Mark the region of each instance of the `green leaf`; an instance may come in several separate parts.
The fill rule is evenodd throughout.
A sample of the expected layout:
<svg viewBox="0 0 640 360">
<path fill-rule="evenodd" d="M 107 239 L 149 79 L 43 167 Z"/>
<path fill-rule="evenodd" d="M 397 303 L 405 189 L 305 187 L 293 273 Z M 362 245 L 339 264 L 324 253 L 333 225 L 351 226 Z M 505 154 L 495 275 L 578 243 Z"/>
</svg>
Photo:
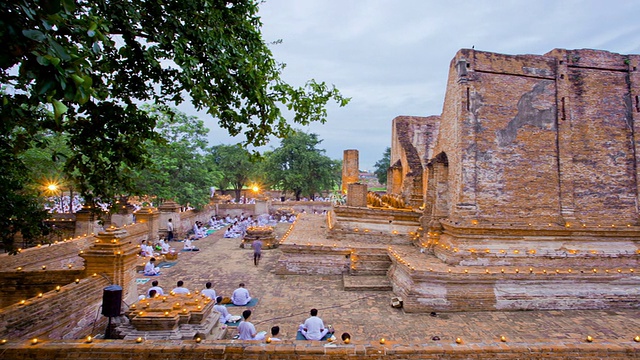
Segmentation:
<svg viewBox="0 0 640 360">
<path fill-rule="evenodd" d="M 58 100 L 53 100 L 54 114 L 54 118 L 59 119 L 62 115 L 68 111 L 68 107 Z"/>
<path fill-rule="evenodd" d="M 46 35 L 42 32 L 39 30 L 23 30 L 22 33 L 24 36 L 30 39 L 35 41 L 40 42 L 44 41 L 46 39 Z"/>
</svg>

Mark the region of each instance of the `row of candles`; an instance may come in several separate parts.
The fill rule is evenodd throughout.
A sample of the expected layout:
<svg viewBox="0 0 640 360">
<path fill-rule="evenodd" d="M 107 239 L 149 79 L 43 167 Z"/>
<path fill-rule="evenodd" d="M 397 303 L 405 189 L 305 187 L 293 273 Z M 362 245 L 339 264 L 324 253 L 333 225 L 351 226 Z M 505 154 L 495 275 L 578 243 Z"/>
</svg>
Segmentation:
<svg viewBox="0 0 640 360">
<path fill-rule="evenodd" d="M 28 341 L 32 345 L 36 345 L 41 342 L 38 338 L 34 338 Z M 584 338 L 585 342 L 592 343 L 596 339 L 589 335 Z M 83 340 L 87 343 L 91 343 L 95 340 L 93 336 L 88 336 Z M 463 338 L 457 337 L 456 336 L 455 341 L 456 344 L 464 344 Z M 498 338 L 500 342 L 509 342 L 506 336 L 503 335 Z M 139 337 L 134 341 L 137 343 L 143 343 L 145 339 L 143 337 Z M 387 339 L 383 338 L 380 338 L 379 343 L 384 346 L 387 342 Z M 203 338 L 197 337 L 193 340 L 197 343 L 201 343 Z M 0 340 L 0 345 L 4 345 L 8 343 L 7 339 Z M 640 342 L 640 336 L 635 336 L 633 339 L 634 342 Z M 265 343 L 272 343 L 270 336 L 265 339 Z M 344 340 L 344 344 L 350 344 L 350 339 L 348 338 Z M 332 342 L 332 339 L 328 340 Z"/>
<path fill-rule="evenodd" d="M 282 237 L 279 241 L 278 243 L 281 244 L 286 240 L 292 231 L 294 227 L 298 220 L 298 216 L 296 216 L 296 218 Z"/>
</svg>

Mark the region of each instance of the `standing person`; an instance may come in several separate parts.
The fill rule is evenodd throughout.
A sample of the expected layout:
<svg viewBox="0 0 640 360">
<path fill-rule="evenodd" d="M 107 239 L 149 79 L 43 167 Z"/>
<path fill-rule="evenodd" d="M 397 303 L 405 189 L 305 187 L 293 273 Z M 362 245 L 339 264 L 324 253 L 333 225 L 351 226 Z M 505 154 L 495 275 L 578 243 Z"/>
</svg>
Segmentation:
<svg viewBox="0 0 640 360">
<path fill-rule="evenodd" d="M 252 247 L 254 251 L 254 265 L 257 266 L 261 257 L 261 251 L 263 244 L 261 240 L 257 239 L 252 242 Z"/>
<path fill-rule="evenodd" d="M 237 306 L 243 306 L 249 303 L 252 299 L 249 293 L 249 291 L 245 288 L 245 284 L 244 283 L 240 283 L 238 288 L 234 291 L 231 297 L 232 303 Z"/>
<path fill-rule="evenodd" d="M 264 340 L 266 332 L 262 331 L 258 333 L 252 323 L 248 321 L 248 320 L 252 313 L 251 310 L 246 310 L 242 312 L 243 319 L 238 326 L 238 332 L 240 340 Z"/>
<path fill-rule="evenodd" d="M 318 310 L 314 308 L 310 312 L 310 317 L 306 319 L 304 323 L 299 326 L 299 330 L 302 334 L 307 340 L 321 340 L 329 331 L 324 325 L 322 319 L 317 316 Z"/>
<path fill-rule="evenodd" d="M 167 223 L 167 233 L 168 231 L 167 237 L 168 241 L 173 241 L 174 237 L 174 227 L 172 221 L 172 219 L 170 218 Z"/>
</svg>

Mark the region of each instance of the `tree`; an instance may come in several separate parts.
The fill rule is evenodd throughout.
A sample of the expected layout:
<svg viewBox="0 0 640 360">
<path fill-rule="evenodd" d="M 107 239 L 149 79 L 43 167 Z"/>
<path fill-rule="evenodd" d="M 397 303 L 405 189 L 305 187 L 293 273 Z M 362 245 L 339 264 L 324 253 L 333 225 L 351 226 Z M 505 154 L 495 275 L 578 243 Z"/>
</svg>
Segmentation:
<svg viewBox="0 0 640 360">
<path fill-rule="evenodd" d="M 141 103 L 180 104 L 187 94 L 198 110 L 207 110 L 231 135 L 246 134 L 245 144 L 261 145 L 267 142 L 270 135 L 283 136 L 291 129 L 278 106 L 283 105 L 294 112 L 293 122 L 305 125 L 313 121 L 325 122 L 325 105 L 333 100 L 344 106 L 348 101 L 333 87 L 311 80 L 304 87 L 296 88 L 281 80 L 283 65 L 276 62 L 261 35 L 257 1 L 241 0 L 230 2 L 207 0 L 162 1 L 154 2 L 139 0 L 8 0 L 0 3 L 0 42 L 4 45 L 0 55 L 0 143 L 0 165 L 4 171 L 2 182 L 11 185 L 1 187 L 0 198 L 7 210 L 0 222 L 10 238 L 18 230 L 11 222 L 15 216 L 27 216 L 20 221 L 30 222 L 29 209 L 37 199 L 23 190 L 27 183 L 19 175 L 24 168 L 18 155 L 27 149 L 41 146 L 43 132 L 66 133 L 71 154 L 65 163 L 65 172 L 77 185 L 85 200 L 109 201 L 117 195 L 132 190 L 133 182 L 129 170 L 147 162 L 146 142 L 157 138 L 154 117 L 140 108 Z M 19 192 L 29 206 L 12 197 Z"/>
<path fill-rule="evenodd" d="M 313 199 L 316 193 L 334 188 L 340 178 L 340 169 L 339 162 L 331 159 L 324 155 L 325 150 L 316 148 L 322 142 L 316 134 L 310 134 L 295 130 L 291 135 L 283 139 L 280 146 L 266 155 L 268 172 L 267 176 L 275 187 L 285 192 L 292 192 L 298 201 L 301 195 L 307 195 Z"/>
<path fill-rule="evenodd" d="M 200 208 L 209 202 L 210 188 L 215 182 L 218 173 L 210 162 L 205 161 L 205 153 L 207 145 L 206 136 L 209 130 L 204 127 L 203 121 L 173 109 L 155 106 L 148 108 L 149 113 L 155 117 L 157 125 L 155 130 L 163 140 L 159 141 L 147 141 L 147 150 L 152 161 L 150 165 L 135 172 L 134 194 L 155 197 L 159 203 L 170 198 L 182 205 L 190 205 L 196 208 Z"/>
<path fill-rule="evenodd" d="M 235 191 L 235 196 L 236 202 L 240 200 L 242 190 L 249 182 L 256 169 L 255 162 L 257 158 L 253 157 L 250 152 L 240 145 L 219 145 L 211 148 L 208 157 L 217 167 L 221 174 L 217 183 L 218 188 L 222 189 L 226 189 L 230 187 Z"/>
<path fill-rule="evenodd" d="M 382 159 L 378 160 L 374 165 L 375 169 L 374 173 L 377 178 L 379 183 L 383 185 L 387 183 L 387 173 L 390 166 L 391 148 L 387 147 L 384 152 Z"/>
</svg>

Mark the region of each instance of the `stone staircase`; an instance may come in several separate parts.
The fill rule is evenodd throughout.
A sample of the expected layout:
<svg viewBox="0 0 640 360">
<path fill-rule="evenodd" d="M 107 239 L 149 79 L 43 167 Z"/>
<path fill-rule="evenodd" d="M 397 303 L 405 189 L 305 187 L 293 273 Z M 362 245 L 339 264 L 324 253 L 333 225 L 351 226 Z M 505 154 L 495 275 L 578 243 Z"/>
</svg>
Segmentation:
<svg viewBox="0 0 640 360">
<path fill-rule="evenodd" d="M 351 254 L 351 262 L 349 271 L 343 275 L 343 285 L 345 291 L 392 291 L 392 285 L 387 277 L 387 273 L 392 263 L 387 253 L 386 249 L 359 249 Z"/>
</svg>

